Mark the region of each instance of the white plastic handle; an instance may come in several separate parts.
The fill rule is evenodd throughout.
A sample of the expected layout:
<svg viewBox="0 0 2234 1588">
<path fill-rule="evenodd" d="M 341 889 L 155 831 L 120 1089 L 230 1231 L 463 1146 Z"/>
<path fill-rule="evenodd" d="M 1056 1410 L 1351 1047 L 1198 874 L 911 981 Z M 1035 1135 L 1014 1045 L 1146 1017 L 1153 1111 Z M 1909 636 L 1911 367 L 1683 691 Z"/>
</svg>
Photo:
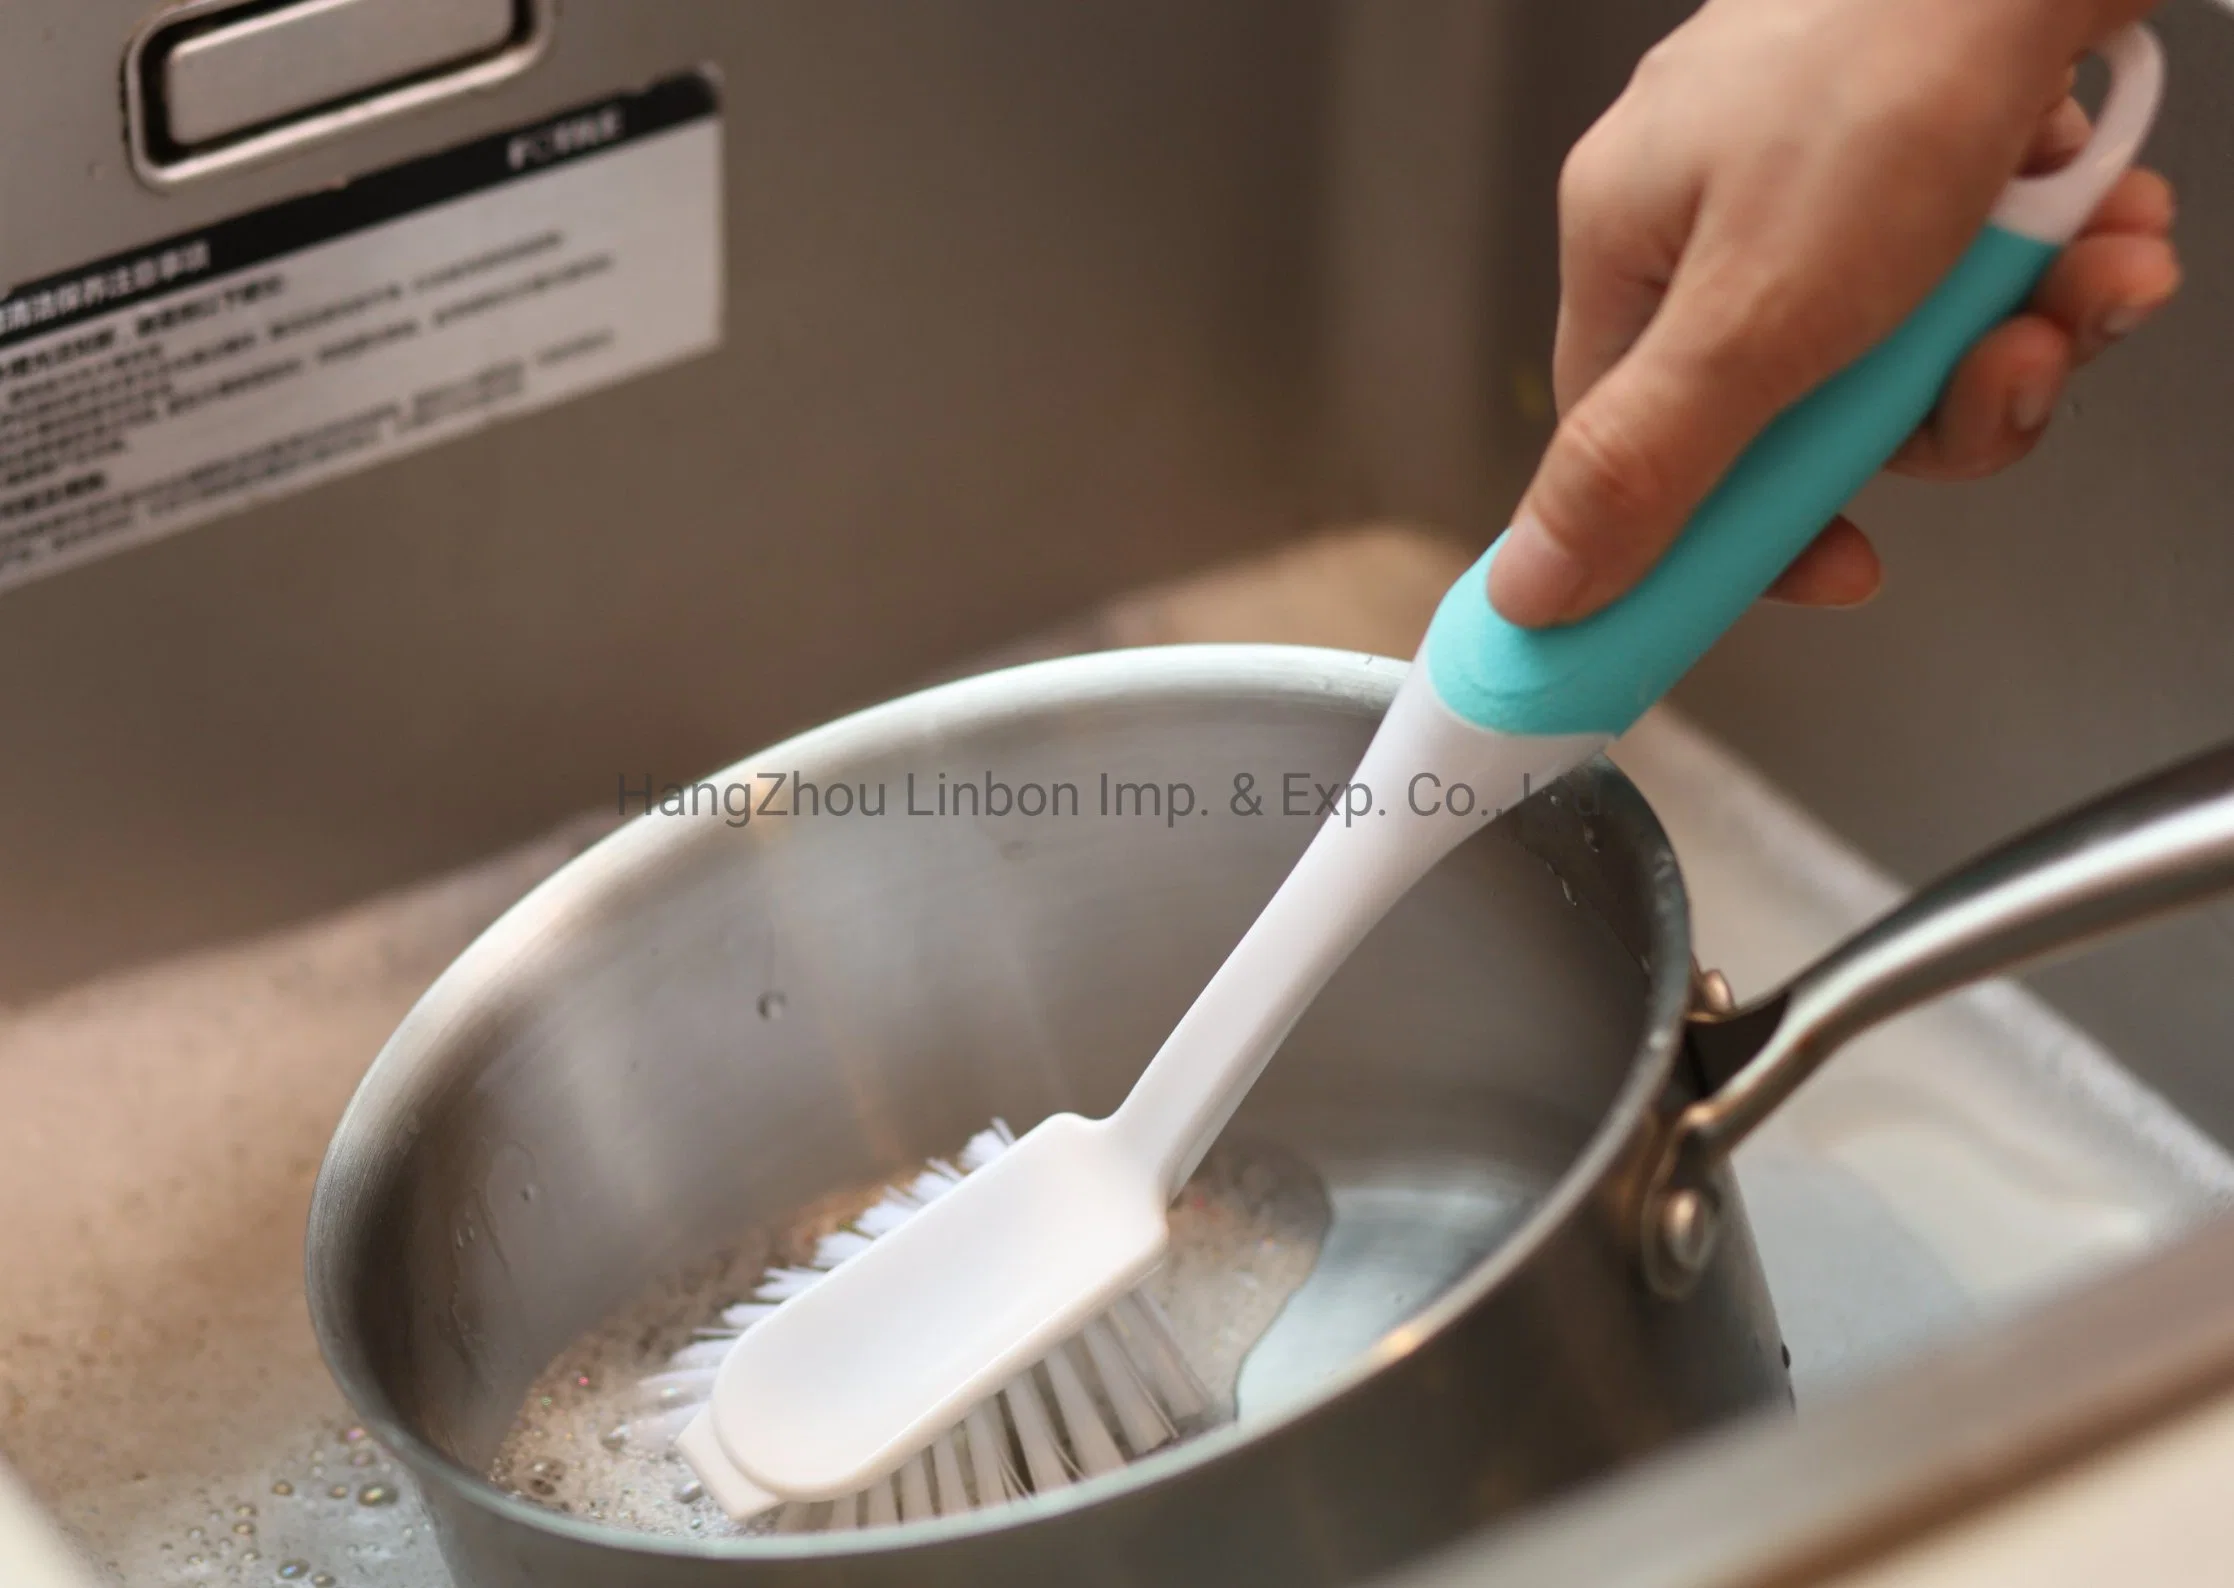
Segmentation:
<svg viewBox="0 0 2234 1588">
<path fill-rule="evenodd" d="M 2069 242 L 2083 229 L 2117 180 L 2131 167 L 2152 126 L 2163 94 L 2165 67 L 2162 46 L 2151 29 L 2136 23 L 2118 31 L 2097 48 L 2112 74 L 2108 94 L 2089 141 L 2074 159 L 2056 172 L 2013 180 L 1992 215 L 1992 222 L 2004 230 L 2058 245 Z"/>
<path fill-rule="evenodd" d="M 11 1588 L 94 1588 L 96 1580 L 91 1569 L 35 1505 L 28 1492 L 5 1466 L 0 1464 L 0 1582 Z"/>
</svg>

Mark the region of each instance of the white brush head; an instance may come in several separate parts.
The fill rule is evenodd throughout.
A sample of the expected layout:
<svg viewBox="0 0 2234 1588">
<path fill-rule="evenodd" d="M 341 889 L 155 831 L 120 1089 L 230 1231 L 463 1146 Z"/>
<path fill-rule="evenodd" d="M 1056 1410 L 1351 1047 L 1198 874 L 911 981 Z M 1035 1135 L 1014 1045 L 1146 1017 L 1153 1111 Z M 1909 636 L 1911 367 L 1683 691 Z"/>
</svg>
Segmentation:
<svg viewBox="0 0 2234 1588">
<path fill-rule="evenodd" d="M 750 1329 L 731 1350 L 716 1376 L 705 1430 L 745 1481 L 784 1499 L 808 1500 L 850 1495 L 893 1471 L 1138 1285 L 1162 1261 L 1167 1241 L 1165 1189 L 1158 1174 L 1105 1122 L 1058 1114 Z"/>
</svg>

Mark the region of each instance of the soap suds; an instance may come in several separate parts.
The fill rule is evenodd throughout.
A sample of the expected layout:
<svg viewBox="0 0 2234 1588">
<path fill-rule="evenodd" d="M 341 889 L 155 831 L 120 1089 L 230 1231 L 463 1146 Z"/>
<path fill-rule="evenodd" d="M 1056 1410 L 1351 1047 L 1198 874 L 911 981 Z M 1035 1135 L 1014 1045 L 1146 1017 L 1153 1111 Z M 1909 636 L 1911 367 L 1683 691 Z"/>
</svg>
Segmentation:
<svg viewBox="0 0 2234 1588">
<path fill-rule="evenodd" d="M 630 1429 L 658 1410 L 642 1386 L 730 1305 L 752 1293 L 766 1268 L 802 1262 L 823 1236 L 851 1221 L 887 1189 L 877 1184 L 827 1198 L 780 1230 L 755 1232 L 718 1257 L 666 1279 L 563 1352 L 534 1384 L 489 1470 L 492 1483 L 540 1505 L 638 1532 L 683 1537 L 739 1537 L 773 1530 L 773 1517 L 734 1524 L 704 1491 L 683 1459 Z M 1170 1256 L 1143 1288 L 1164 1308 L 1195 1372 L 1228 1417 L 1246 1354 L 1312 1272 L 1330 1217 L 1327 1197 L 1315 1174 L 1293 1154 L 1256 1142 L 1223 1142 L 1211 1152 L 1172 1209 Z"/>
</svg>

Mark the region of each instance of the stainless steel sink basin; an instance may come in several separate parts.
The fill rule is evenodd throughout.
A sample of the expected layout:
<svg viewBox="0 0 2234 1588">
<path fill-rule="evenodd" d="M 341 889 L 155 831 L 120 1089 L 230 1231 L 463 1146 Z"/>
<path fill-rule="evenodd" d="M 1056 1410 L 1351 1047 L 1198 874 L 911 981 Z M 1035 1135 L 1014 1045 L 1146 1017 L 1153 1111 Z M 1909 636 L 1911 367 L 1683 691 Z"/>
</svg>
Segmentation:
<svg viewBox="0 0 2234 1588">
<path fill-rule="evenodd" d="M 504 906 L 616 818 L 596 812 L 530 845 L 301 926 L 100 979 L 12 1014 L 0 1028 L 0 1080 L 14 1104 L 0 1126 L 0 1273 L 0 1444 L 66 1524 L 133 1585 L 302 1579 L 413 1588 L 443 1580 L 425 1522 L 392 1462 L 357 1434 L 316 1357 L 301 1300 L 301 1218 L 328 1129 L 371 1055 L 428 981 Z M 1802 1404 L 2158 1244 L 2234 1194 L 2234 1164 L 2029 994 L 1991 987 L 1905 1020 L 1846 1056 L 1742 1156 L 1740 1168 L 1789 1343 Z M 1761 986 L 1898 891 L 1754 773 L 1675 713 L 1660 713 L 1616 749 L 1674 834 L 1699 902 L 1701 941 L 1742 987 Z M 1401 653 L 1465 553 L 1444 542 L 1388 531 L 1324 541 L 1255 565 L 1129 599 L 1022 651 L 1194 638 L 1322 639 Z"/>
<path fill-rule="evenodd" d="M 152 191 L 122 161 L 118 73 L 147 0 L 21 0 L 0 69 L 0 283 L 25 281 L 699 64 L 723 83 L 727 311 L 718 352 L 0 596 L 0 674 L 37 683 L 0 697 L 0 998 L 20 1000 L 113 968 L 294 921 L 481 856 L 608 799 L 616 772 L 705 768 L 1128 588 L 1275 543 L 1309 525 L 1401 516 L 1479 545 L 1499 526 L 1547 432 L 1556 171 L 1567 147 L 1691 0 L 1578 0 L 1552 7 L 1473 0 L 1158 0 L 713 7 L 694 0 L 569 0 L 532 66 L 482 90 L 283 157 Z M 1863 514 L 1891 548 L 1893 589 L 1871 612 L 1829 623 L 1767 613 L 1711 658 L 1682 698 L 1694 713 L 1908 882 L 2121 776 L 2234 732 L 2234 544 L 2217 528 L 2234 479 L 2224 432 L 2234 300 L 2207 289 L 2234 240 L 2234 169 L 2222 158 L 2234 21 L 2216 0 L 2167 0 L 2170 102 L 2151 155 L 2178 181 L 2194 286 L 2173 312 L 2085 377 L 2043 455 L 1988 487 L 1872 492 Z M 2219 1064 L 2234 1018 L 2208 983 L 2224 952 L 2224 912 L 2055 973 L 2054 995 L 2221 1137 L 2234 1137 L 2234 1083 Z M 157 778 L 164 799 L 87 797 Z M 500 746 L 504 777 L 467 771 Z"/>
<path fill-rule="evenodd" d="M 412 1503 L 349 1428 L 313 1352 L 299 1292 L 300 1215 L 329 1125 L 381 1038 L 453 952 L 610 812 L 621 779 L 682 777 L 1066 618 L 1043 647 L 1195 638 L 1296 639 L 1404 653 L 1441 585 L 1500 524 L 1548 430 L 1554 182 L 1563 152 L 1690 0 L 1412 0 L 722 6 L 691 0 L 568 0 L 534 65 L 480 92 L 273 160 L 153 191 L 122 160 L 121 60 L 148 0 L 17 0 L 0 69 L 0 284 L 27 281 L 692 66 L 723 84 L 727 318 L 714 354 L 0 596 L 0 977 L 0 1453 L 131 1582 L 436 1583 L 438 1566 Z M 2203 289 L 2081 383 L 2049 449 L 2009 479 L 1961 491 L 1872 490 L 1862 514 L 1890 547 L 1893 591 L 1861 615 L 1751 618 L 1623 753 L 1684 848 L 1714 953 L 1754 987 L 1910 882 L 2025 820 L 2234 729 L 2234 543 L 2223 534 L 2234 299 Z M 1999 988 L 1903 1023 L 1842 1064 L 1743 1164 L 1807 1399 L 2148 1245 L 2227 1195 L 2225 1160 L 2157 1098 L 2234 1141 L 2223 911 L 2053 974 L 2039 1000 Z M 2213 0 L 2169 0 L 2172 101 L 2153 154 L 2178 181 L 2196 281 L 2234 245 L 2234 166 L 2222 157 L 2234 23 Z M 1309 526 L 1379 519 L 1431 524 L 1440 542 L 1389 533 L 1112 603 L 1118 593 L 1291 540 Z"/>
</svg>

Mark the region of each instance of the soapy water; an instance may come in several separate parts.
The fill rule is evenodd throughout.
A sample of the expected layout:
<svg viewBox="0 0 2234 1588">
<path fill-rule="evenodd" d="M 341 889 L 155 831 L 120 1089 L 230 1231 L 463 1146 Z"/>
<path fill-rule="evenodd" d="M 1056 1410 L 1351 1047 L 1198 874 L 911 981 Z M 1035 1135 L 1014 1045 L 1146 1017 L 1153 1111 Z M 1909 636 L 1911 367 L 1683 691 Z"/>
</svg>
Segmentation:
<svg viewBox="0 0 2234 1588">
<path fill-rule="evenodd" d="M 720 1257 L 662 1281 L 558 1356 L 533 1386 L 488 1472 L 492 1483 L 524 1499 L 578 1517 L 649 1534 L 700 1538 L 743 1537 L 775 1531 L 778 1512 L 738 1524 L 707 1494 L 660 1424 L 674 1418 L 644 1381 L 668 1370 L 673 1354 L 718 1323 L 724 1310 L 755 1291 L 767 1269 L 798 1264 L 829 1234 L 849 1223 L 889 1189 L 878 1184 L 828 1198 L 775 1232 L 757 1232 Z M 1237 1140 L 1217 1144 L 1171 1209 L 1169 1255 L 1141 1289 L 1163 1309 L 1189 1366 L 1208 1392 L 1215 1412 L 1183 1431 L 1189 1434 L 1231 1419 L 1242 1366 L 1288 1300 L 1311 1275 L 1330 1221 L 1330 1203 L 1317 1175 L 1294 1155 L 1266 1144 Z"/>
</svg>

